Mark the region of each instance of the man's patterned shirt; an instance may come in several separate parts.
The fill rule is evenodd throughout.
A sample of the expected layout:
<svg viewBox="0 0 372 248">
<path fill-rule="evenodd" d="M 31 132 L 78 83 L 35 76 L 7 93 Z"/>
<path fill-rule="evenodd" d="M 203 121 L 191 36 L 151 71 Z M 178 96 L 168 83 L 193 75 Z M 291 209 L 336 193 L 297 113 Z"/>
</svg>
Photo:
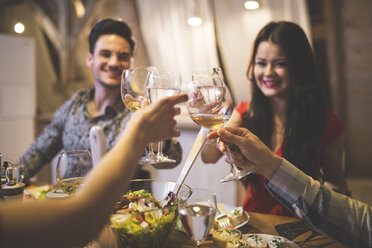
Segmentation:
<svg viewBox="0 0 372 248">
<path fill-rule="evenodd" d="M 103 128 L 107 141 L 107 150 L 111 149 L 116 142 L 131 116 L 131 112 L 127 110 L 119 97 L 112 106 L 107 107 L 104 115 L 93 117 L 87 107 L 89 102 L 94 98 L 94 88 L 87 90 L 81 90 L 77 92 L 59 108 L 54 113 L 50 124 L 46 126 L 42 134 L 36 139 L 25 153 L 21 157 L 19 162 L 23 164 L 25 168 L 25 179 L 26 181 L 37 173 L 42 167 L 48 163 L 62 150 L 73 150 L 80 149 L 90 150 L 89 130 L 93 126 L 97 125 Z M 178 162 L 164 165 L 158 165 L 157 168 L 172 168 L 176 166 L 180 163 L 182 155 L 182 148 L 177 140 L 167 141 L 163 152 L 169 157 L 176 160 Z M 140 171 L 136 173 L 139 175 Z"/>
</svg>

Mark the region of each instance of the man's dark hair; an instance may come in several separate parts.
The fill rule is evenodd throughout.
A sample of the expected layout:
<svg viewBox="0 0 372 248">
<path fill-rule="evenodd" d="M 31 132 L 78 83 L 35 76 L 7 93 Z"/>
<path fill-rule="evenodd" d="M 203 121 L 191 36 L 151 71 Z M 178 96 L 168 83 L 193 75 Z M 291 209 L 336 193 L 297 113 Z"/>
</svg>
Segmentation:
<svg viewBox="0 0 372 248">
<path fill-rule="evenodd" d="M 135 47 L 135 42 L 132 37 L 132 33 L 131 29 L 128 25 L 128 24 L 122 21 L 117 20 L 107 18 L 109 19 L 103 19 L 96 23 L 92 29 L 89 36 L 89 50 L 92 55 L 94 52 L 95 44 L 101 35 L 112 34 L 114 34 L 122 37 L 127 40 L 127 41 L 130 45 L 132 55 Z"/>
</svg>

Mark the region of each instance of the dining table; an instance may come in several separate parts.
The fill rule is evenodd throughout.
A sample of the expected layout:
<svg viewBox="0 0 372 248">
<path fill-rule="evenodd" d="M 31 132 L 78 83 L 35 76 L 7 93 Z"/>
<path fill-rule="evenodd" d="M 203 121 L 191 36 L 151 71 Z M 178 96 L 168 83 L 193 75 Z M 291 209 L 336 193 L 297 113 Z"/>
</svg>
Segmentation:
<svg viewBox="0 0 372 248">
<path fill-rule="evenodd" d="M 280 236 L 285 238 L 291 241 L 301 248 L 341 248 L 346 247 L 341 244 L 317 232 L 306 225 L 303 221 L 298 218 L 252 212 L 248 212 L 249 218 L 246 224 L 240 227 L 239 230 L 244 234 L 262 234 Z M 116 232 L 111 228 L 109 223 L 107 223 L 96 238 L 83 248 L 121 248 L 120 240 Z M 196 247 L 195 241 L 191 240 L 184 232 L 174 229 L 174 231 L 170 234 L 165 248 L 187 248 Z M 200 247 L 211 248 L 215 247 L 211 234 L 209 237 L 202 243 Z M 25 189 L 28 191 L 36 186 L 30 186 Z M 53 185 L 44 185 L 43 187 L 45 188 Z"/>
<path fill-rule="evenodd" d="M 284 237 L 302 248 L 341 248 L 346 247 L 339 243 L 313 230 L 298 218 L 287 217 L 260 213 L 249 212 L 249 221 L 243 226 L 238 229 L 244 234 L 266 234 Z M 96 239 L 84 248 L 101 248 L 105 247 L 120 248 L 120 243 L 119 239 L 112 229 L 107 225 Z M 182 231 L 174 230 L 170 235 L 167 241 L 167 246 L 164 248 L 187 248 L 196 247 L 196 243 L 192 240 Z M 211 235 L 198 247 L 211 248 L 215 247 Z"/>
</svg>

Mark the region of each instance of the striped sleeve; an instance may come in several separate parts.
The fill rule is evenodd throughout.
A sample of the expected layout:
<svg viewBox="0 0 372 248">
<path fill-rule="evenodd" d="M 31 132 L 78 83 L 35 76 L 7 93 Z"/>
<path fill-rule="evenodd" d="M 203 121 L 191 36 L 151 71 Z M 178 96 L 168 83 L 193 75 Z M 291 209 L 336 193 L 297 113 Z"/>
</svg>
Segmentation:
<svg viewBox="0 0 372 248">
<path fill-rule="evenodd" d="M 372 247 L 372 207 L 362 202 L 355 200 L 326 188 L 316 181 L 306 175 L 284 159 L 279 168 L 270 180 L 266 182 L 267 186 L 271 193 L 300 218 L 311 227 L 329 237 L 340 242 L 348 247 Z"/>
</svg>

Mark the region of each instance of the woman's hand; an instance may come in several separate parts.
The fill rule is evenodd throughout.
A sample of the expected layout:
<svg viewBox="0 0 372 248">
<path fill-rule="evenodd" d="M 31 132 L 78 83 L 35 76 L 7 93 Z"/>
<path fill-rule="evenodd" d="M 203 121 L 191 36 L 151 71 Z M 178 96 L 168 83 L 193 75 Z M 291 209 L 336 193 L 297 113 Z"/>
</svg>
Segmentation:
<svg viewBox="0 0 372 248">
<path fill-rule="evenodd" d="M 176 104 L 181 103 L 187 101 L 188 98 L 186 94 L 181 94 L 173 96 L 166 97 L 158 101 L 153 104 L 149 105 L 147 100 L 143 100 L 141 103 L 142 106 L 140 110 L 136 111 L 133 115 L 127 126 L 132 126 L 137 128 L 141 132 L 143 137 L 147 143 L 159 141 L 181 136 L 179 130 L 175 130 L 176 122 L 174 117 L 180 114 L 180 108 L 175 106 Z"/>
</svg>

